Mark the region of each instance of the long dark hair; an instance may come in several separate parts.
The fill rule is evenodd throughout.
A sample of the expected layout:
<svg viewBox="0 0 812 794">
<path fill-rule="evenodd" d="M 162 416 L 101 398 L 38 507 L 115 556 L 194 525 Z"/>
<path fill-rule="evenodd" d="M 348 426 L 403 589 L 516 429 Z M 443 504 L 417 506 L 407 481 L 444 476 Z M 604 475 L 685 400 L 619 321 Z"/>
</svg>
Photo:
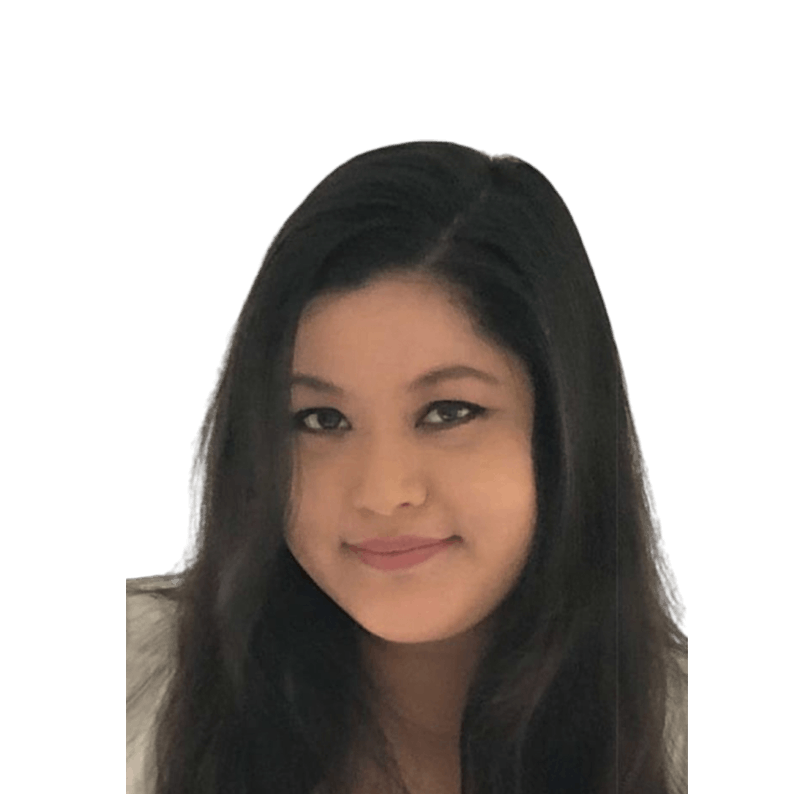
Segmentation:
<svg viewBox="0 0 812 794">
<path fill-rule="evenodd" d="M 361 627 L 315 584 L 291 555 L 284 536 L 292 516 L 293 435 L 289 401 L 293 344 L 299 317 L 315 295 L 353 290 L 395 270 L 424 273 L 456 295 L 483 335 L 522 358 L 536 390 L 532 444 L 537 498 L 535 537 L 523 573 L 494 615 L 493 632 L 469 690 L 461 728 L 460 754 L 463 794 L 585 792 L 660 792 L 682 790 L 686 781 L 672 779 L 665 727 L 669 688 L 686 677 L 687 639 L 677 624 L 682 610 L 664 558 L 618 353 L 607 313 L 579 233 L 562 199 L 542 174 L 517 157 L 493 157 L 452 143 L 416 142 L 380 148 L 353 158 L 327 176 L 291 215 L 273 241 L 238 319 L 199 436 L 194 472 L 203 474 L 196 543 L 178 586 L 165 594 L 177 601 L 176 659 L 157 729 L 157 794 L 220 794 L 352 792 L 355 748 L 361 747 L 402 788 L 398 767 L 372 709 L 376 688 L 360 659 Z"/>
</svg>

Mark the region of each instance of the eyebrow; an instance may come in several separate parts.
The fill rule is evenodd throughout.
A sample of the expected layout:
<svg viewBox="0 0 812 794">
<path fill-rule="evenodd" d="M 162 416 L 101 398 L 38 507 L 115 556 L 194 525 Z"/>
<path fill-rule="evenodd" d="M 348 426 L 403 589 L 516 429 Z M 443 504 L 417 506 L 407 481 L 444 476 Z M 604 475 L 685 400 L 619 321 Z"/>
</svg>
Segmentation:
<svg viewBox="0 0 812 794">
<path fill-rule="evenodd" d="M 406 388 L 410 394 L 446 381 L 473 378 L 489 384 L 498 386 L 502 385 L 500 381 L 490 374 L 466 365 L 451 365 L 438 367 L 427 372 L 420 376 Z M 299 385 L 319 392 L 344 396 L 345 392 L 342 388 L 330 382 L 311 375 L 296 373 L 291 377 L 291 387 Z"/>
</svg>

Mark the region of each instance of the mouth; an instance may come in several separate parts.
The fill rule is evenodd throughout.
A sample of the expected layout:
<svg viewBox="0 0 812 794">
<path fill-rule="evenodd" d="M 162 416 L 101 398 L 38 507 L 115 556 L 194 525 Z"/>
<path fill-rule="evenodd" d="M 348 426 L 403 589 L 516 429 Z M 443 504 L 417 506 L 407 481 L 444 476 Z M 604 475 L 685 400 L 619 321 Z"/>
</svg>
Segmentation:
<svg viewBox="0 0 812 794">
<path fill-rule="evenodd" d="M 365 565 L 383 571 L 393 571 L 411 568 L 425 562 L 434 557 L 445 553 L 461 539 L 456 536 L 444 540 L 433 541 L 427 545 L 412 548 L 408 550 L 392 552 L 373 552 L 357 546 L 350 547 L 358 560 Z"/>
<path fill-rule="evenodd" d="M 400 536 L 392 538 L 374 538 L 355 544 L 348 544 L 353 549 L 375 554 L 399 554 L 436 546 L 459 538 L 455 536 L 443 538 L 436 538 L 413 536 Z"/>
</svg>

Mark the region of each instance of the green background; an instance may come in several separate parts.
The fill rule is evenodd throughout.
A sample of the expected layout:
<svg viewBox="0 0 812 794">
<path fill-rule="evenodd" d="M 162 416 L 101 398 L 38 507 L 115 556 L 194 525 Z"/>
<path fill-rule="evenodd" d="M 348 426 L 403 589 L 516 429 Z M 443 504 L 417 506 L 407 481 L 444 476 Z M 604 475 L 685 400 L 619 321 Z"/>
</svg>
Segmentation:
<svg viewBox="0 0 812 794">
<path fill-rule="evenodd" d="M 798 677 L 807 666 L 809 520 L 799 501 L 807 486 L 808 329 L 809 105 L 808 19 L 800 2 L 444 3 L 216 3 L 165 1 L 132 3 L 18 3 L 2 12 L 3 147 L 2 200 L 3 455 L 4 783 L 9 791 L 110 792 L 122 784 L 123 577 L 163 572 L 177 560 L 185 539 L 190 448 L 229 328 L 267 242 L 291 210 L 326 172 L 362 149 L 415 138 L 443 138 L 525 158 L 546 173 L 567 201 L 586 241 L 615 327 L 671 556 L 686 601 L 691 642 L 691 792 L 799 791 L 808 717 Z"/>
</svg>

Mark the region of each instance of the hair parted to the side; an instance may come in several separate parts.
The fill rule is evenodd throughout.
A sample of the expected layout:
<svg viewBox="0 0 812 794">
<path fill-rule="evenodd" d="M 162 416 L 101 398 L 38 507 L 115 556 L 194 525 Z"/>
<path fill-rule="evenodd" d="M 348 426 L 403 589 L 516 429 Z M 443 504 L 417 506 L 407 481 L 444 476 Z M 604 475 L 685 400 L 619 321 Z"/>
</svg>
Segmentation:
<svg viewBox="0 0 812 794">
<path fill-rule="evenodd" d="M 314 791 L 353 793 L 354 750 L 362 746 L 400 786 L 399 771 L 371 709 L 377 693 L 361 662 L 359 639 L 364 630 L 313 583 L 289 552 L 284 536 L 292 519 L 293 445 L 289 383 L 297 322 L 314 296 L 353 290 L 394 271 L 421 273 L 447 289 L 472 318 L 481 334 L 522 358 L 535 386 L 533 449 L 538 515 L 531 552 L 517 584 L 496 610 L 495 629 L 467 696 L 460 743 L 463 794 L 667 792 L 687 790 L 687 781 L 670 779 L 665 723 L 668 681 L 682 674 L 673 659 L 687 656 L 687 638 L 678 625 L 682 609 L 664 557 L 622 371 L 608 316 L 579 233 L 562 199 L 541 173 L 516 157 L 494 157 L 451 143 L 417 142 L 384 147 L 353 158 L 327 176 L 288 219 L 273 241 L 239 316 L 199 436 L 194 472 L 204 474 L 195 548 L 178 587 L 165 595 L 177 599 L 176 661 L 159 724 L 156 744 L 157 794 L 303 794 Z"/>
</svg>

